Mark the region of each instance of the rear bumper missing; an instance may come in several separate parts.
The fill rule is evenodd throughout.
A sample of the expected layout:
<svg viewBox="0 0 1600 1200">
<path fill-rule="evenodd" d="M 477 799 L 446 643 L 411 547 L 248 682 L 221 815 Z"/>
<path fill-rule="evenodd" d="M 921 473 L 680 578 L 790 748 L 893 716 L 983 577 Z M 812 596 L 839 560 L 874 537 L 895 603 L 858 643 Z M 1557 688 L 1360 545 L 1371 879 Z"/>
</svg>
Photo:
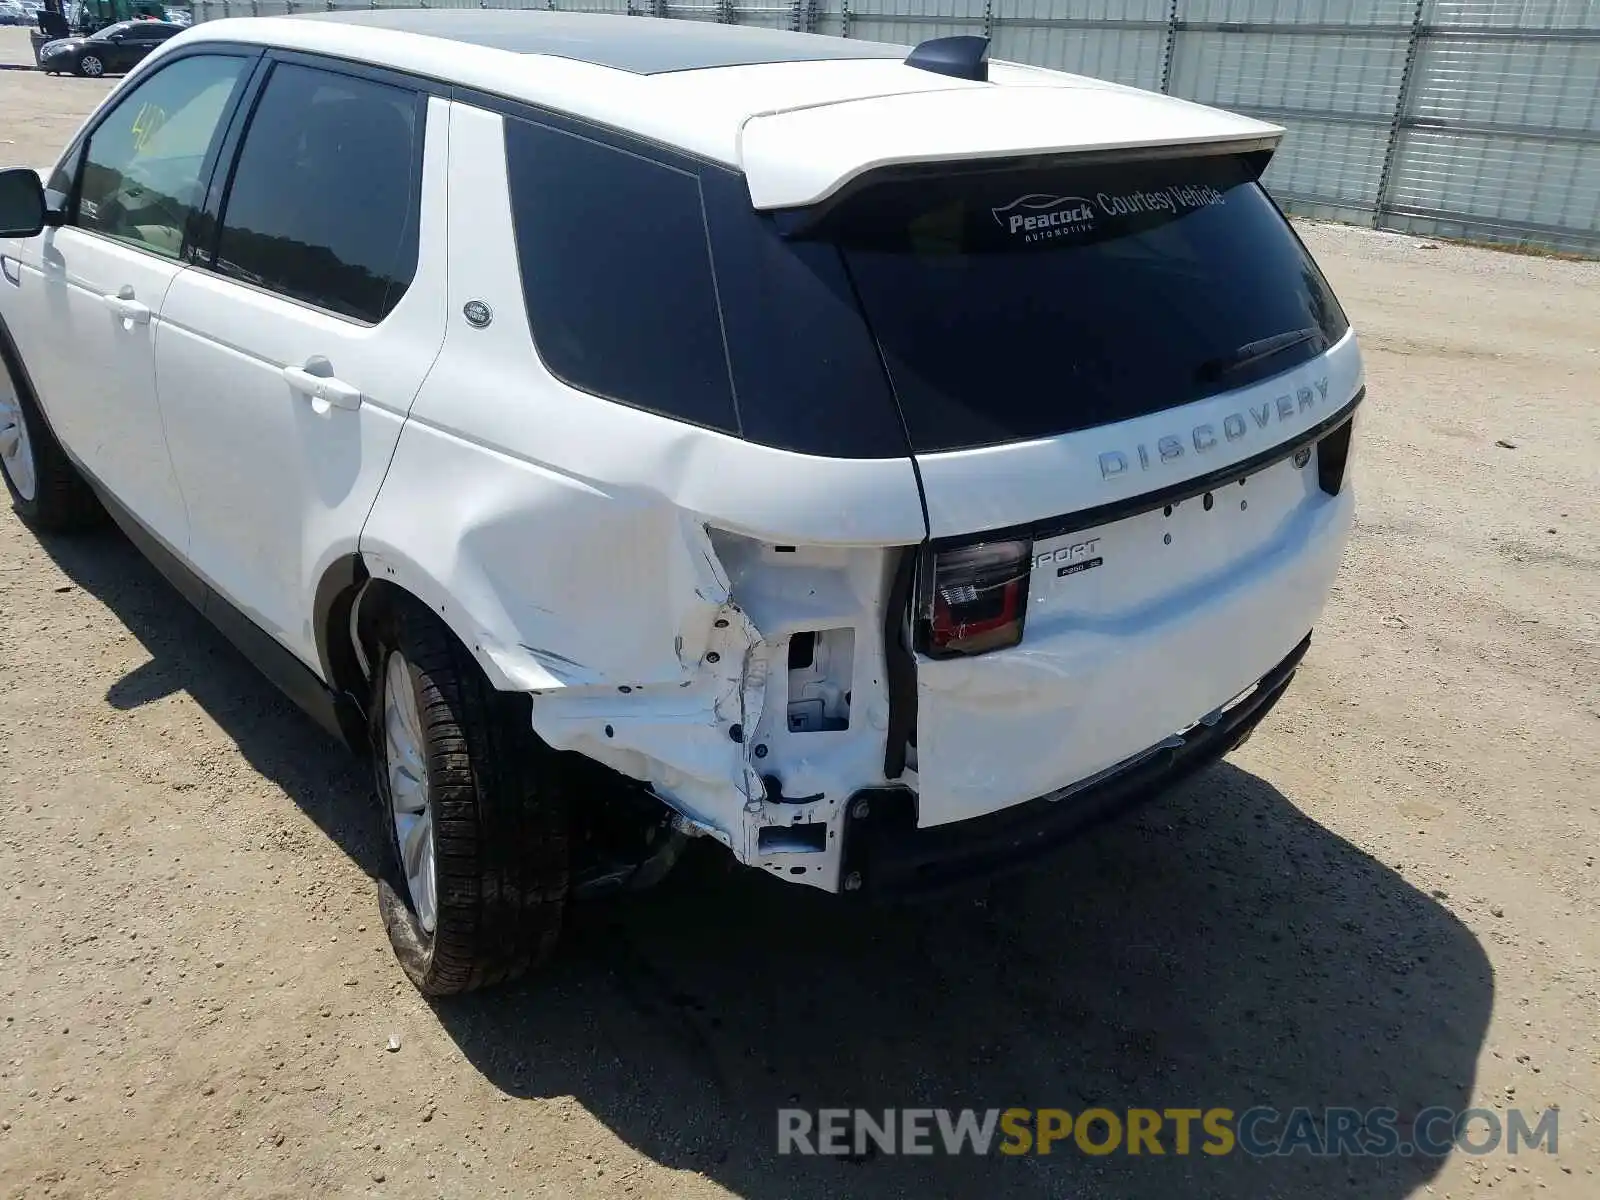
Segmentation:
<svg viewBox="0 0 1600 1200">
<path fill-rule="evenodd" d="M 841 881 L 849 894 L 881 898 L 925 895 L 977 878 L 1023 867 L 1093 826 L 1158 795 L 1215 762 L 1244 741 L 1282 696 L 1310 644 L 1309 634 L 1237 702 L 1093 779 L 981 817 L 917 829 L 915 794 L 904 788 L 869 789 L 852 797 L 843 837 Z"/>
</svg>

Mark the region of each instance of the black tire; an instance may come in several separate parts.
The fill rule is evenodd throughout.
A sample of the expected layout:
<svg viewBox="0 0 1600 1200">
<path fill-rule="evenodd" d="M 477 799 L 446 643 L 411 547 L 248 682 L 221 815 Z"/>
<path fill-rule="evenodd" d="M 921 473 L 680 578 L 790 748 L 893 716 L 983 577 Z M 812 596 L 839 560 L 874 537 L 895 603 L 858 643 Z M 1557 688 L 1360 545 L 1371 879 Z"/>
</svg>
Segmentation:
<svg viewBox="0 0 1600 1200">
<path fill-rule="evenodd" d="M 106 72 L 103 60 L 96 55 L 90 54 L 81 56 L 76 62 L 74 67 L 76 75 L 93 78 L 103 78 Z M 85 65 L 91 61 L 96 64 L 98 69 L 92 71 Z"/>
<path fill-rule="evenodd" d="M 66 532 L 97 527 L 106 516 L 96 496 L 67 457 L 44 418 L 4 338 L 0 334 L 0 372 L 5 373 L 0 388 L 9 384 L 29 445 L 36 475 L 32 497 L 22 495 L 2 457 L 0 468 L 15 511 L 34 530 L 44 532 Z"/>
<path fill-rule="evenodd" d="M 382 820 L 392 852 L 389 872 L 379 880 L 379 909 L 398 960 L 409 978 L 425 995 L 442 996 L 462 993 L 517 977 L 550 957 L 558 940 L 568 891 L 569 829 L 558 756 L 531 729 L 529 698 L 495 692 L 474 660 L 444 624 L 421 605 L 400 597 L 376 622 L 371 734 Z M 421 724 L 437 893 L 435 930 L 430 934 L 418 919 L 405 878 L 391 805 L 384 726 L 389 658 L 398 651 L 408 666 Z"/>
</svg>

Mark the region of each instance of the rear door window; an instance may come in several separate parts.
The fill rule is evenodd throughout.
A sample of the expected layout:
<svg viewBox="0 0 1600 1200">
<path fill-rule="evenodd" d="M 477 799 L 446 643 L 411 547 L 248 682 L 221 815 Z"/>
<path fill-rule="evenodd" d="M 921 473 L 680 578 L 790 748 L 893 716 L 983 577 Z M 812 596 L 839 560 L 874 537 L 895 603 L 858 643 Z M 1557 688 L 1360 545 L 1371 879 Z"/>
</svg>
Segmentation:
<svg viewBox="0 0 1600 1200">
<path fill-rule="evenodd" d="M 934 452 L 1046 437 L 1167 409 L 1277 374 L 1322 353 L 1343 335 L 1347 321 L 1318 269 L 1256 180 L 1257 170 L 1244 157 L 1211 156 L 888 179 L 868 186 L 821 212 L 789 215 L 789 236 L 827 241 L 840 248 L 896 391 L 913 451 Z"/>
<path fill-rule="evenodd" d="M 418 92 L 358 77 L 291 64 L 276 64 L 251 117 L 224 204 L 213 268 L 221 273 L 342 316 L 368 323 L 380 322 L 406 291 L 416 270 L 422 139 L 421 103 Z"/>
</svg>

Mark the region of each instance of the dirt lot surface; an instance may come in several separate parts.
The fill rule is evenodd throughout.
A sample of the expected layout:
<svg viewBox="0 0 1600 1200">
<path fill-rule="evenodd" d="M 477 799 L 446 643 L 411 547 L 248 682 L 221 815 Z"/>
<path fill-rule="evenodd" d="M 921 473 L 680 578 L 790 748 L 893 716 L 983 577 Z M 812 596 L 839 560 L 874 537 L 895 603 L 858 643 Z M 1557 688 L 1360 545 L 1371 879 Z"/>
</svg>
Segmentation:
<svg viewBox="0 0 1600 1200">
<path fill-rule="evenodd" d="M 375 916 L 373 876 L 381 853 L 366 774 L 275 694 L 116 534 L 43 542 L 0 513 L 0 1192 L 8 1196 L 748 1196 L 1352 1197 L 1600 1196 L 1600 406 L 1600 266 L 1503 255 L 1330 226 L 1305 234 L 1361 330 L 1371 387 L 1356 469 L 1360 517 L 1338 588 L 1291 694 L 1247 747 L 1187 788 L 1075 846 L 1043 870 L 934 907 L 855 915 L 820 897 L 697 862 L 635 904 L 578 913 L 560 961 L 535 982 L 434 1008 L 403 982 Z M 1087 1157 L 1068 1147 L 1045 1159 L 802 1161 L 774 1153 L 779 1105 L 1113 1107 L 1423 1106 L 1560 1109 L 1560 1153 L 1412 1158 Z M 13 163 L 46 164 L 105 85 L 0 70 L 0 153 Z"/>
</svg>

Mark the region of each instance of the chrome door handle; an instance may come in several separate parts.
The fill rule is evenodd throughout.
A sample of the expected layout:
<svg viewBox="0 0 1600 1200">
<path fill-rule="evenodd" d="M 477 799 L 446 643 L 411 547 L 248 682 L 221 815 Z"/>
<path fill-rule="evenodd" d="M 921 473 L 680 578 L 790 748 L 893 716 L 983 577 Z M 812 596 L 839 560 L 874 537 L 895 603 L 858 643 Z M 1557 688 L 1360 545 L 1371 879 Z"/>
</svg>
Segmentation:
<svg viewBox="0 0 1600 1200">
<path fill-rule="evenodd" d="M 131 287 L 125 287 L 116 294 L 103 295 L 102 300 L 111 311 L 120 318 L 133 324 L 149 324 L 152 314 L 151 309 L 133 298 L 133 291 Z"/>
<path fill-rule="evenodd" d="M 319 360 L 312 360 L 307 367 L 284 367 L 281 374 L 293 390 L 314 400 L 320 400 L 333 407 L 348 410 L 360 409 L 363 398 L 362 392 L 357 388 L 329 374 L 320 374 L 308 368 Z M 327 369 L 326 360 L 320 360 L 321 369 Z"/>
</svg>

